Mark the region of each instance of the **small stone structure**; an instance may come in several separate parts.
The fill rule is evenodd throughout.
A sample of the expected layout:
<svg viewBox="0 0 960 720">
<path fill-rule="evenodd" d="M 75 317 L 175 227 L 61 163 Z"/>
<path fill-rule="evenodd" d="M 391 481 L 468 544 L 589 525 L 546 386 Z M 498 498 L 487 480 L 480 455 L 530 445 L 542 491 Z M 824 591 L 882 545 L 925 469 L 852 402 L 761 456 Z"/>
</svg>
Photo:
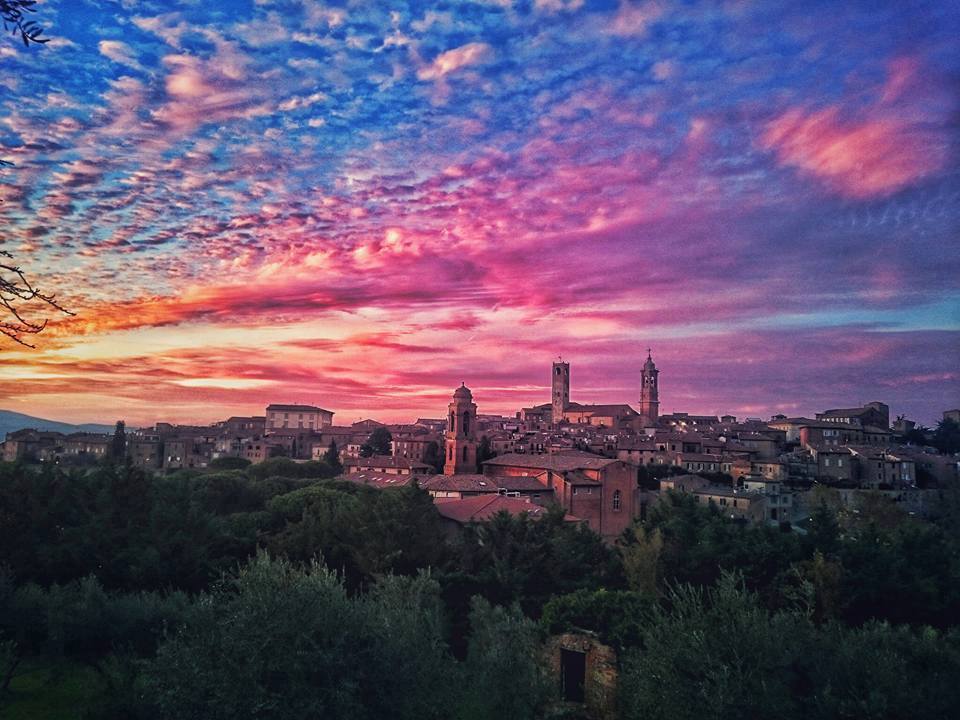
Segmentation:
<svg viewBox="0 0 960 720">
<path fill-rule="evenodd" d="M 549 639 L 546 646 L 547 660 L 551 675 L 555 680 L 556 691 L 562 705 L 579 703 L 581 698 L 585 716 L 597 720 L 605 720 L 617 718 L 616 699 L 618 675 L 616 652 L 613 648 L 600 642 L 594 633 L 582 631 L 562 634 Z M 577 676 L 582 671 L 582 678 Z"/>
</svg>

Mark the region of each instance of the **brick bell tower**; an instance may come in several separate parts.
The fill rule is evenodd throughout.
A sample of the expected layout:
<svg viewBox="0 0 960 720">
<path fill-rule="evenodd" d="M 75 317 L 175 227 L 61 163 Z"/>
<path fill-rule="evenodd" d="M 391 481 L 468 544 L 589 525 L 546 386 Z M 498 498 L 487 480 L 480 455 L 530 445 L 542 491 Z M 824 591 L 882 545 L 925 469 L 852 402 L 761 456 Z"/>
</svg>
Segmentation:
<svg viewBox="0 0 960 720">
<path fill-rule="evenodd" d="M 561 360 L 552 363 L 552 422 L 556 424 L 562 422 L 564 411 L 569 407 L 570 401 L 570 366 L 568 362 L 564 362 Z"/>
<path fill-rule="evenodd" d="M 471 391 L 463 384 L 454 392 L 452 401 L 448 407 L 448 425 L 445 438 L 445 456 L 444 475 L 477 473 L 477 443 L 475 438 L 477 407 L 473 401 Z"/>
<path fill-rule="evenodd" d="M 659 416 L 658 381 L 658 371 L 652 359 L 650 349 L 648 349 L 648 356 L 642 370 L 642 381 L 639 413 L 646 423 L 651 425 L 656 423 Z"/>
</svg>

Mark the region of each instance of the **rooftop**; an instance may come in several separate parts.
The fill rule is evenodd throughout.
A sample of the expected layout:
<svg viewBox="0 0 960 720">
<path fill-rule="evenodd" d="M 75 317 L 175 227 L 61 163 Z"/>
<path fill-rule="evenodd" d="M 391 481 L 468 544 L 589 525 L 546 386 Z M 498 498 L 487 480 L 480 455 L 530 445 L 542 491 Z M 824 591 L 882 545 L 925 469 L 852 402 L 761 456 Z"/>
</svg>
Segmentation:
<svg viewBox="0 0 960 720">
<path fill-rule="evenodd" d="M 435 504 L 438 511 L 445 518 L 461 523 L 488 521 L 499 512 L 506 512 L 511 515 L 518 516 L 525 513 L 534 520 L 548 513 L 546 509 L 521 498 L 515 498 L 496 495 L 482 495 L 460 499 L 441 501 Z"/>
<path fill-rule="evenodd" d="M 417 477 L 414 475 L 406 475 L 388 474 L 369 472 L 355 472 L 342 474 L 336 479 L 344 480 L 358 484 L 366 485 L 382 489 L 393 487 L 403 487 L 412 484 Z"/>
<path fill-rule="evenodd" d="M 343 461 L 344 466 L 366 467 L 377 468 L 381 467 L 386 468 L 411 469 L 430 469 L 429 465 L 425 463 L 412 460 L 407 458 L 385 455 L 375 455 L 370 457 L 348 458 Z"/>
<path fill-rule="evenodd" d="M 514 453 L 505 454 L 484 462 L 484 466 L 517 467 L 550 470 L 558 472 L 586 469 L 600 469 L 621 461 L 581 452 L 571 451 L 547 455 L 530 455 Z"/>
<path fill-rule="evenodd" d="M 265 409 L 268 411 L 312 413 L 322 413 L 333 414 L 333 412 L 319 407 L 306 405 L 288 404 L 271 404 Z"/>
</svg>

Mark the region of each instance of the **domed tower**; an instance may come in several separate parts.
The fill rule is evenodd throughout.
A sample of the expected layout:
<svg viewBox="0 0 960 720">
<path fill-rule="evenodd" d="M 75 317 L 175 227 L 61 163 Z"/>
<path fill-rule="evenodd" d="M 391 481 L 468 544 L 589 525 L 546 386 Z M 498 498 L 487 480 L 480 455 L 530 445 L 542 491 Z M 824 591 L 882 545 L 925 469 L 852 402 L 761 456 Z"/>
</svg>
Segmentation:
<svg viewBox="0 0 960 720">
<path fill-rule="evenodd" d="M 445 456 L 444 475 L 477 473 L 477 444 L 475 439 L 477 407 L 473 401 L 471 391 L 463 384 L 454 392 L 452 402 L 448 405 L 447 429 L 445 441 Z"/>
<path fill-rule="evenodd" d="M 657 422 L 659 415 L 658 382 L 658 371 L 652 359 L 649 348 L 648 356 L 642 370 L 642 381 L 639 413 L 647 424 L 652 425 Z"/>
</svg>

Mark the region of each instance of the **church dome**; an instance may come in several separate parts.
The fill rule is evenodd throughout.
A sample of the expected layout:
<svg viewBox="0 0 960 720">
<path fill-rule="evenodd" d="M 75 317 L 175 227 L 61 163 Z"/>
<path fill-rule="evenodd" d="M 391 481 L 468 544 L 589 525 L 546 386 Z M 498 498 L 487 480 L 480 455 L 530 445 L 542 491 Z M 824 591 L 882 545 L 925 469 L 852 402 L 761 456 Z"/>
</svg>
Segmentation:
<svg viewBox="0 0 960 720">
<path fill-rule="evenodd" d="M 455 390 L 453 396 L 455 399 L 460 398 L 465 399 L 472 400 L 472 394 L 470 390 L 462 383 L 461 386 Z"/>
</svg>

